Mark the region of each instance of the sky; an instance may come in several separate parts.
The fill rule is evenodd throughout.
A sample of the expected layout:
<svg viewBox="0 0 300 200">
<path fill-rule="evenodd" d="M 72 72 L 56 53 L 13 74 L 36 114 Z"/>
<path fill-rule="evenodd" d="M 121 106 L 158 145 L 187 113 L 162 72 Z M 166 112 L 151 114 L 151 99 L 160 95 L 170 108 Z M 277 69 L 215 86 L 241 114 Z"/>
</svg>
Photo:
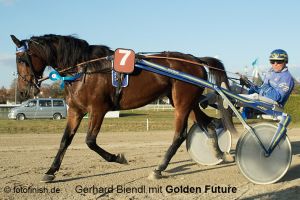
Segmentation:
<svg viewBox="0 0 300 200">
<path fill-rule="evenodd" d="M 289 69 L 294 77 L 300 81 L 300 16 L 299 12 L 300 6 L 299 0 L 212 0 L 153 0 L 149 1 L 135 0 L 111 0 L 107 1 L 101 0 L 78 1 L 70 0 L 0 0 L 0 87 L 10 87 L 16 71 L 15 54 L 15 46 L 10 37 L 11 33 L 20 39 L 28 39 L 33 36 L 40 36 L 46 34 L 73 35 L 86 41 L 90 44 L 101 44 L 109 46 L 113 50 L 117 48 L 128 48 L 140 52 L 176 51 L 193 54 L 195 56 L 208 56 L 220 58 L 231 77 L 230 72 L 251 73 L 252 69 L 251 63 L 258 57 L 258 66 L 261 71 L 266 71 L 270 66 L 268 58 L 271 51 L 280 48 L 286 50 L 289 56 Z"/>
</svg>

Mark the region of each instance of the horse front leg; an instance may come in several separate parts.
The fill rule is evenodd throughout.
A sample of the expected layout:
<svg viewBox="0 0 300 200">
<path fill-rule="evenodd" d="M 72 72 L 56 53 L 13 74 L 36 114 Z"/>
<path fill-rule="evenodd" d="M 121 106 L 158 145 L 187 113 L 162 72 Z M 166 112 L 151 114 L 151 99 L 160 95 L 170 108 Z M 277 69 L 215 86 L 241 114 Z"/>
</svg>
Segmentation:
<svg viewBox="0 0 300 200">
<path fill-rule="evenodd" d="M 59 169 L 66 151 L 68 147 L 71 143 L 74 136 L 77 130 L 84 115 L 85 114 L 76 111 L 70 107 L 68 110 L 67 124 L 62 138 L 61 140 L 59 149 L 50 168 L 46 173 L 41 181 L 42 182 L 51 182 L 55 177 L 55 173 L 60 170 Z"/>
<path fill-rule="evenodd" d="M 127 164 L 127 161 L 124 155 L 123 154 L 119 154 L 115 155 L 108 152 L 103 149 L 96 143 L 96 139 L 101 127 L 104 117 L 106 112 L 96 111 L 98 112 L 92 113 L 89 116 L 89 123 L 88 132 L 86 138 L 86 143 L 89 148 L 97 153 L 108 162 L 114 162 L 122 164 Z"/>
<path fill-rule="evenodd" d="M 171 146 L 168 149 L 162 161 L 157 167 L 157 168 L 153 170 L 148 177 L 148 179 L 155 180 L 155 179 L 159 179 L 163 177 L 161 173 L 163 171 L 166 169 L 170 161 L 177 151 L 180 146 L 185 140 L 186 139 L 187 123 L 188 116 L 190 111 L 188 110 L 175 110 L 175 132 Z"/>
</svg>

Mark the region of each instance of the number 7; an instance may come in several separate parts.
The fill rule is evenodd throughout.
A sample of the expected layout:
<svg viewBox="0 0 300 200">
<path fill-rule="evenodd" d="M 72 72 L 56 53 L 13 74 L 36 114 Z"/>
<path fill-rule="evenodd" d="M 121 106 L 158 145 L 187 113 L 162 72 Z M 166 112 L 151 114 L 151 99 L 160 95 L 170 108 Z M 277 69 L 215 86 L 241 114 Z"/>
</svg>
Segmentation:
<svg viewBox="0 0 300 200">
<path fill-rule="evenodd" d="M 133 50 L 129 49 L 122 49 L 118 48 L 120 49 L 115 50 L 114 56 L 113 69 L 118 72 L 122 73 L 126 73 L 128 74 L 133 72 L 134 71 L 135 61 L 135 53 Z"/>
<path fill-rule="evenodd" d="M 124 66 L 126 63 L 127 58 L 128 58 L 131 53 L 131 51 L 130 50 L 120 49 L 119 48 L 119 52 L 120 54 L 124 54 L 124 55 L 121 60 L 120 63 L 120 65 Z"/>
</svg>

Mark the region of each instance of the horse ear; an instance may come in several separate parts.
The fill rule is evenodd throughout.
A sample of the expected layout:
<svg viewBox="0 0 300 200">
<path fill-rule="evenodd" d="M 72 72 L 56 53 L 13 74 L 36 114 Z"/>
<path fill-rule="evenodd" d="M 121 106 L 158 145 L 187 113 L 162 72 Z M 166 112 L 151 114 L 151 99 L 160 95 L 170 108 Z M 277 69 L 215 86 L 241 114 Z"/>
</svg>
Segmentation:
<svg viewBox="0 0 300 200">
<path fill-rule="evenodd" d="M 15 35 L 11 35 L 10 34 L 11 38 L 18 48 L 21 47 L 21 41 L 14 36 Z"/>
</svg>

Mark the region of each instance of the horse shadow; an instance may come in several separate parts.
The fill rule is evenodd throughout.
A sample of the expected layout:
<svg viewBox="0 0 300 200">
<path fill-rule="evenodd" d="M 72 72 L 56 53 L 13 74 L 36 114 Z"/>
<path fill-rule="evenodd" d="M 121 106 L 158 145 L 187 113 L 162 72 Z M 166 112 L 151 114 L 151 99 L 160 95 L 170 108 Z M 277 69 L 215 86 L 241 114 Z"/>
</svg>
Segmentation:
<svg viewBox="0 0 300 200">
<path fill-rule="evenodd" d="M 166 177 L 175 177 L 181 175 L 192 174 L 210 170 L 214 170 L 219 168 L 228 167 L 229 167 L 236 164 L 234 163 L 228 164 L 216 165 L 215 167 L 211 167 L 207 169 L 203 169 L 195 170 L 191 171 L 191 166 L 197 165 L 197 163 L 196 163 L 190 159 L 186 160 L 183 160 L 174 162 L 170 162 L 170 165 L 174 164 L 183 163 L 182 165 L 178 166 L 175 167 L 165 171 L 169 175 Z M 54 180 L 48 183 L 61 183 L 74 181 L 79 180 L 96 177 L 103 176 L 108 176 L 114 174 L 122 173 L 126 172 L 130 172 L 143 169 L 147 169 L 157 167 L 157 165 L 149 165 L 151 166 L 147 166 L 141 167 L 128 169 L 110 172 L 105 172 L 97 174 L 90 175 L 77 177 Z"/>
<path fill-rule="evenodd" d="M 195 163 L 181 165 L 169 170 L 164 171 L 170 174 L 169 175 L 170 177 L 174 177 L 184 175 L 199 173 L 207 171 L 215 170 L 221 168 L 227 168 L 235 165 L 235 163 L 222 164 L 216 165 L 213 167 L 210 166 L 209 168 L 201 169 L 190 171 L 190 170 L 189 166 L 198 165 L 198 164 L 194 162 Z"/>
<path fill-rule="evenodd" d="M 192 166 L 196 164 L 194 163 L 190 163 L 186 164 L 179 166 L 173 168 L 165 171 L 165 172 L 173 174 L 171 173 L 174 173 L 183 172 L 189 170 L 190 170 L 190 166 Z"/>
<path fill-rule="evenodd" d="M 140 167 L 136 168 L 132 168 L 124 170 L 115 171 L 111 172 L 106 172 L 92 175 L 82 176 L 72 178 L 68 178 L 64 179 L 54 180 L 51 182 L 48 183 L 60 183 L 73 181 L 85 179 L 90 178 L 103 176 L 107 176 L 109 175 L 121 173 L 134 171 L 143 169 L 147 169 L 157 167 L 157 165 L 151 165 L 149 166 Z M 189 158 L 188 160 L 184 160 L 175 162 L 170 162 L 170 164 L 174 164 L 181 163 L 189 162 L 191 161 Z M 189 165 L 195 165 L 193 164 L 186 164 Z M 184 165 L 186 165 L 185 163 Z"/>
<path fill-rule="evenodd" d="M 183 164 L 169 169 L 164 172 L 168 173 L 168 177 L 174 177 L 184 175 L 199 173 L 207 171 L 214 170 L 221 168 L 226 168 L 231 167 L 235 165 L 235 163 L 223 164 L 219 165 L 211 166 L 208 168 L 192 170 L 191 169 L 192 165 L 193 166 L 198 164 L 190 159 L 186 159 L 188 160 L 183 160 L 174 162 L 170 162 L 170 168 L 172 164 L 175 164 L 181 163 Z M 74 181 L 89 178 L 97 177 L 102 176 L 106 176 L 114 174 L 129 172 L 144 169 L 154 168 L 158 165 L 149 165 L 151 166 L 146 166 L 135 168 L 133 168 L 122 170 L 110 172 L 106 172 L 97 174 L 64 179 L 56 180 L 55 180 L 50 183 L 57 183 Z M 290 181 L 300 178 L 300 164 L 294 166 L 289 169 L 287 173 L 279 182 Z M 296 141 L 298 142 L 293 142 L 291 143 L 293 148 L 293 155 L 299 155 L 300 153 L 300 141 Z M 234 155 L 235 151 L 236 150 L 231 150 L 230 152 Z"/>
<path fill-rule="evenodd" d="M 198 173 L 217 169 L 226 167 L 230 167 L 236 164 L 234 163 L 218 165 L 217 166 L 204 169 L 194 170 L 190 171 L 190 167 L 198 164 L 196 163 L 190 159 L 186 160 L 183 160 L 174 162 L 170 162 L 170 165 L 175 164 L 182 163 L 182 165 L 178 166 L 175 167 L 165 171 L 169 175 L 166 177 L 174 177 L 178 176 L 183 175 Z M 121 173 L 130 172 L 143 169 L 155 168 L 158 165 L 150 165 L 152 166 L 147 166 L 122 170 L 110 172 L 101 173 L 92 175 L 82 176 L 72 178 L 68 178 L 56 180 L 54 180 L 48 183 L 58 183 L 69 182 L 79 180 L 96 177 L 105 176 Z"/>
</svg>

